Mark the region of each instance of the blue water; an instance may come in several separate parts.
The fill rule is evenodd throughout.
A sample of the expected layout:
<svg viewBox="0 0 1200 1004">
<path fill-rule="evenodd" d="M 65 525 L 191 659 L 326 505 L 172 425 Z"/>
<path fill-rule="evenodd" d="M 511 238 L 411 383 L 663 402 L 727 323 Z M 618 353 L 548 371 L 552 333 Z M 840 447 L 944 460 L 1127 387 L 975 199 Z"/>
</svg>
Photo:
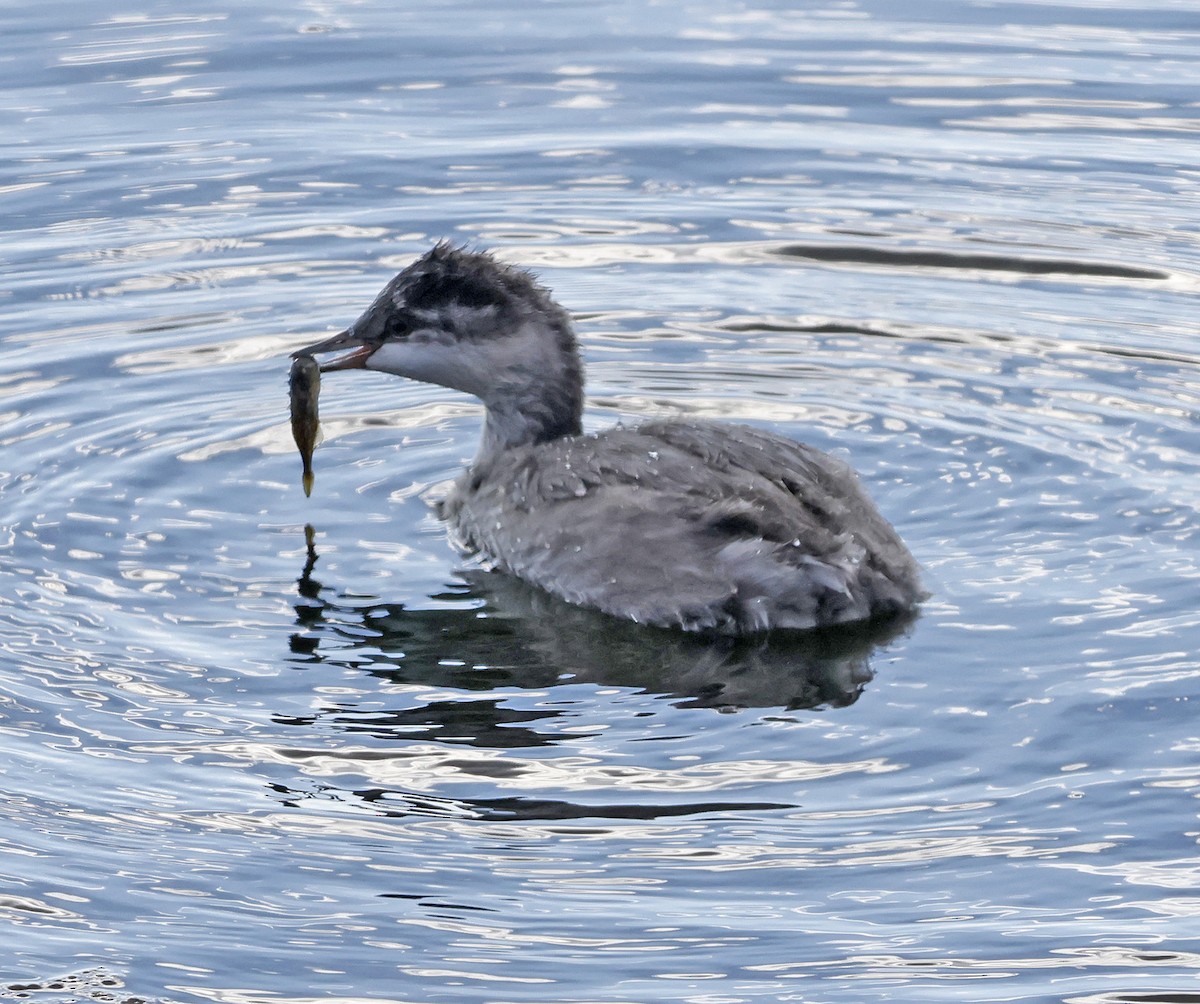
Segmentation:
<svg viewBox="0 0 1200 1004">
<path fill-rule="evenodd" d="M 0 1000 L 79 1001 L 697 1002 L 1200 1002 L 1200 611 L 1200 357 L 1195 338 L 1200 260 L 1200 26 L 1192 0 L 1149 2 L 537 3 L 512 12 L 490 4 L 121 4 L 106 2 L 7 9 L 0 48 L 4 283 L 0 303 Z M 474 453 L 478 407 L 444 390 L 362 373 L 326 377 L 315 493 L 305 500 L 287 421 L 287 352 L 351 321 L 393 272 L 442 237 L 482 246 L 534 270 L 574 314 L 589 368 L 588 427 L 673 413 L 749 421 L 849 459 L 925 567 L 933 596 L 903 631 L 726 648 L 615 624 L 478 576 L 449 546 L 424 500 Z"/>
</svg>

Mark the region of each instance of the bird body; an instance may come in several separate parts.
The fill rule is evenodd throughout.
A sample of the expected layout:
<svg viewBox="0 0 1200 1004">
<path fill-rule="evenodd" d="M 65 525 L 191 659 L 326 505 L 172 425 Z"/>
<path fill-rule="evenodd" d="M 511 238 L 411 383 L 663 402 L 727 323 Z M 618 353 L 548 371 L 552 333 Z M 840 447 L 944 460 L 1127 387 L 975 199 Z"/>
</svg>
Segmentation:
<svg viewBox="0 0 1200 1004">
<path fill-rule="evenodd" d="M 479 397 L 488 409 L 479 453 L 438 506 L 457 543 L 493 568 L 516 576 L 573 603 L 657 627 L 740 635 L 776 629 L 807 629 L 911 611 L 922 597 L 918 566 L 892 527 L 879 513 L 848 466 L 816 449 L 748 426 L 692 421 L 658 421 L 582 434 L 582 367 L 568 316 L 530 276 L 485 255 L 441 244 L 396 277 L 350 330 L 297 352 L 303 356 L 349 347 L 356 350 L 322 369 L 373 368 L 458 389 Z"/>
</svg>

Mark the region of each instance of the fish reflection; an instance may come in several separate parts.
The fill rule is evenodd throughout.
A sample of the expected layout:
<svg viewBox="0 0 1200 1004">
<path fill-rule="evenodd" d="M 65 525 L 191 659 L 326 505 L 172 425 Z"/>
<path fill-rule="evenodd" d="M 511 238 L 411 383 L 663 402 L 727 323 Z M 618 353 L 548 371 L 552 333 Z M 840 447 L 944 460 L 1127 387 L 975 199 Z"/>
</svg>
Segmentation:
<svg viewBox="0 0 1200 1004">
<path fill-rule="evenodd" d="M 292 635 L 292 651 L 320 662 L 352 665 L 395 685 L 420 685 L 478 693 L 503 688 L 542 688 L 581 683 L 633 689 L 666 696 L 678 707 L 803 709 L 854 704 L 873 675 L 869 660 L 873 651 L 907 630 L 911 617 L 824 630 L 771 635 L 764 639 L 713 638 L 637 625 L 571 605 L 502 574 L 476 570 L 459 571 L 460 582 L 436 597 L 438 609 L 412 609 L 362 596 L 348 599 L 324 587 L 313 575 L 318 558 L 311 528 L 307 528 L 308 556 L 298 583 L 303 602 L 295 606 L 301 631 Z M 496 747 L 529 746 L 557 741 L 557 732 L 542 736 L 531 724 L 556 715 L 552 707 L 526 711 L 499 707 L 490 697 L 383 712 L 330 711 L 347 731 L 411 737 L 414 730 L 435 732 L 439 739 Z"/>
</svg>

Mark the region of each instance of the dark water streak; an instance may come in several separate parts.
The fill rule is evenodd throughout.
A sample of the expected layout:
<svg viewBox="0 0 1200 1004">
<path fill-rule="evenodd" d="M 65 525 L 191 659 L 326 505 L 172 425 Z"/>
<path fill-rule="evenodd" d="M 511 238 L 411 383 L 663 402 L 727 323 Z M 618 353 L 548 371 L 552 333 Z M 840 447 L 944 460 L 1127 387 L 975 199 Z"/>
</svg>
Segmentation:
<svg viewBox="0 0 1200 1004">
<path fill-rule="evenodd" d="M 0 663 L 2 999 L 127 1001 L 414 1000 L 428 1001 L 991 1000 L 1108 1002 L 1197 1000 L 1196 835 L 1200 356 L 1195 347 L 1198 46 L 1190 3 L 863 3 L 848 5 L 540 5 L 529 8 L 240 5 L 125 12 L 52 3 L 12 13 L 7 26 L 0 196 L 9 225 L 0 342 Z M 916 623 L 765 644 L 716 646 L 600 620 L 461 565 L 425 502 L 475 448 L 479 411 L 455 395 L 383 378 L 326 382 L 313 498 L 298 490 L 284 385 L 288 351 L 342 325 L 413 255 L 448 236 L 534 267 L 575 316 L 589 366 L 589 427 L 671 413 L 752 422 L 847 456 L 925 566 L 934 594 Z"/>
<path fill-rule="evenodd" d="M 1003 255 L 939 252 L 921 249 L 905 250 L 845 245 L 793 245 L 780 246 L 775 252 L 780 255 L 822 262 L 894 266 L 904 268 L 936 268 L 962 270 L 982 270 L 1037 275 L 1056 275 L 1154 280 L 1167 280 L 1171 276 L 1163 271 L 1101 263 L 1045 259 L 1034 259 Z"/>
</svg>

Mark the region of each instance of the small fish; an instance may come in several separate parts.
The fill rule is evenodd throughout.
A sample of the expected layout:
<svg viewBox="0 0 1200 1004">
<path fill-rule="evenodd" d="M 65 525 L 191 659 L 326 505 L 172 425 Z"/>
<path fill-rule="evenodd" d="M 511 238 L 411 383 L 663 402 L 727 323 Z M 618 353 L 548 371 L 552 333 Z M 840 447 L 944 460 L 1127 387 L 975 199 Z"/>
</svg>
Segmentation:
<svg viewBox="0 0 1200 1004">
<path fill-rule="evenodd" d="M 318 398 L 320 387 L 320 368 L 314 357 L 301 355 L 294 359 L 289 376 L 290 408 L 292 432 L 303 463 L 302 483 L 306 497 L 311 495 L 314 480 L 312 457 L 319 430 Z"/>
</svg>

